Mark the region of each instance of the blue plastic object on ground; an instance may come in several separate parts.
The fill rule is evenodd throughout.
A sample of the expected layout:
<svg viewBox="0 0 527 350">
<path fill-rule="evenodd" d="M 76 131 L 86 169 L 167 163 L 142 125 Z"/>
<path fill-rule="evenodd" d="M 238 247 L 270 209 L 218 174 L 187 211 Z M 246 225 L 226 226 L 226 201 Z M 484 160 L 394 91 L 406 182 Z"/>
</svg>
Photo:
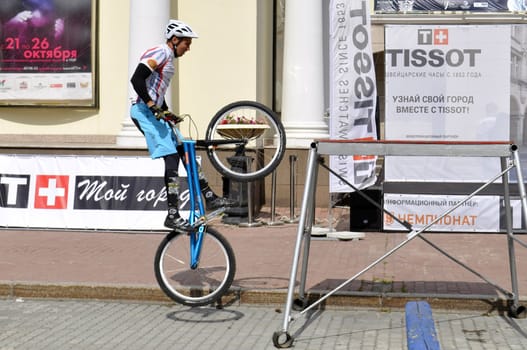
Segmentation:
<svg viewBox="0 0 527 350">
<path fill-rule="evenodd" d="M 441 348 L 438 340 L 430 305 L 425 301 L 411 301 L 406 304 L 405 310 L 406 324 L 407 342 L 408 350 L 438 350 Z"/>
</svg>

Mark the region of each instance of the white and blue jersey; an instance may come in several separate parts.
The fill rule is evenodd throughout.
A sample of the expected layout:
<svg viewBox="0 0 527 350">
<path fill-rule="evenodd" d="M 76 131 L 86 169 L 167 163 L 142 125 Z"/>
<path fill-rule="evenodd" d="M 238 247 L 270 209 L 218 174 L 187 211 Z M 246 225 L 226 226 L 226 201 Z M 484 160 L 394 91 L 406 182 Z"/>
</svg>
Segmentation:
<svg viewBox="0 0 527 350">
<path fill-rule="evenodd" d="M 158 106 L 162 106 L 166 92 L 167 92 L 170 82 L 175 73 L 174 57 L 174 52 L 166 43 L 152 48 L 146 51 L 141 57 L 140 62 L 151 68 L 150 60 L 155 62 L 156 69 L 152 71 L 152 75 L 146 81 L 148 92 L 151 98 Z"/>
<path fill-rule="evenodd" d="M 130 113 L 132 118 L 138 122 L 145 137 L 150 156 L 154 159 L 177 153 L 175 136 L 171 128 L 165 121 L 157 120 L 145 103 L 137 96 L 136 103 L 132 105 Z M 160 107 L 163 105 L 165 93 L 167 92 L 170 82 L 175 72 L 174 57 L 174 52 L 166 43 L 152 48 L 146 51 L 141 58 L 140 63 L 144 64 L 151 69 L 153 65 L 156 67 L 146 81 L 147 91 L 152 100 Z"/>
</svg>

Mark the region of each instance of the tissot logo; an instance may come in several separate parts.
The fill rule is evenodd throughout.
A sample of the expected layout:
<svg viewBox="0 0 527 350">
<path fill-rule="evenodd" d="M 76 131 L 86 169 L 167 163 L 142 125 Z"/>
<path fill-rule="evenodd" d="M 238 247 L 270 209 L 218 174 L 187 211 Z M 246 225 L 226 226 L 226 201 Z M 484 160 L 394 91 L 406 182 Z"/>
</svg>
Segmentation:
<svg viewBox="0 0 527 350">
<path fill-rule="evenodd" d="M 417 45 L 411 43 L 413 47 L 405 48 L 401 48 L 397 47 L 385 50 L 386 56 L 386 63 L 388 67 L 438 68 L 447 67 L 461 67 L 465 68 L 476 67 L 478 62 L 479 57 L 483 52 L 481 48 L 451 47 L 452 43 L 449 39 L 449 29 L 417 29 Z"/>
<path fill-rule="evenodd" d="M 417 32 L 417 41 L 418 45 L 448 45 L 449 41 L 449 33 L 448 29 L 419 29 Z"/>
<path fill-rule="evenodd" d="M 36 179 L 34 207 L 38 209 L 63 209 L 67 208 L 68 196 L 68 188 L 69 176 L 43 175 L 37 175 Z"/>
<path fill-rule="evenodd" d="M 448 35 L 448 30 L 446 29 L 435 29 L 434 32 L 434 45 L 448 45 L 449 38 Z"/>
<path fill-rule="evenodd" d="M 10 175 L 2 174 L 0 177 L 0 207 L 24 208 L 28 208 L 28 203 L 30 179 L 30 175 Z"/>
</svg>

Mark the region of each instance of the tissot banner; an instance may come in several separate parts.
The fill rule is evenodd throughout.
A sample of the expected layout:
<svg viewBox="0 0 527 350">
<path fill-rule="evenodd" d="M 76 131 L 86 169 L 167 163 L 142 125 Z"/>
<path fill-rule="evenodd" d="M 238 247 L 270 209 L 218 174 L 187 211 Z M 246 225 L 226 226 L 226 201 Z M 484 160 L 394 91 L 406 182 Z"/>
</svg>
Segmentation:
<svg viewBox="0 0 527 350">
<path fill-rule="evenodd" d="M 385 37 L 386 119 L 386 139 L 399 139 L 437 141 L 503 141 L 509 138 L 511 30 L 509 25 L 497 26 L 386 26 Z"/>
<path fill-rule="evenodd" d="M 511 35 L 510 26 L 386 26 L 386 73 L 386 140 L 401 140 L 445 142 L 452 141 L 508 141 L 510 126 L 510 65 Z M 386 181 L 485 181 L 499 170 L 499 159 L 478 158 L 398 157 L 386 157 Z"/>
<path fill-rule="evenodd" d="M 164 165 L 162 160 L 152 160 L 148 157 L 110 157 L 24 155 L 0 155 L 0 227 L 56 228 L 71 229 L 96 229 L 157 230 L 162 229 L 167 207 L 166 202 L 166 194 L 163 177 Z M 181 209 L 188 210 L 188 192 L 185 178 L 180 178 Z M 180 166 L 179 174 L 186 177 L 184 167 Z"/>
<path fill-rule="evenodd" d="M 375 116 L 377 92 L 373 56 L 371 46 L 371 33 L 369 7 L 369 2 L 361 0 L 332 0 L 330 4 L 330 138 L 338 140 L 358 140 L 377 139 Z M 341 176 L 358 188 L 364 188 L 376 182 L 375 169 L 376 157 L 364 155 L 354 156 L 330 156 L 330 166 Z M 330 179 L 330 192 L 353 192 L 351 188 L 331 174 Z"/>
<path fill-rule="evenodd" d="M 471 141 L 475 142 L 508 141 L 510 137 L 511 61 L 511 27 L 507 25 L 455 26 L 426 25 L 420 26 L 401 26 L 391 25 L 385 27 L 385 47 L 386 115 L 385 134 L 387 140 L 401 140 L 439 142 Z M 385 182 L 396 182 L 434 183 L 485 182 L 500 172 L 499 158 L 452 157 L 385 157 Z M 487 207 L 480 202 L 478 208 Z M 496 205 L 494 200 L 486 205 Z M 431 213 L 438 210 L 430 207 Z M 461 211 L 470 209 L 464 206 Z"/>
</svg>

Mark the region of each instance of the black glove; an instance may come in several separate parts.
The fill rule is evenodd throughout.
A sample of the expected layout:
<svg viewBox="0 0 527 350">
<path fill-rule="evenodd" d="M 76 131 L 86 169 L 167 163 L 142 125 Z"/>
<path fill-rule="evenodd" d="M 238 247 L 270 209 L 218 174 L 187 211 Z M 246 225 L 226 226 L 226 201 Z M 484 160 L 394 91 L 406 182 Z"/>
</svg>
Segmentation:
<svg viewBox="0 0 527 350">
<path fill-rule="evenodd" d="M 175 123 L 176 124 L 177 124 L 184 120 L 183 119 L 175 114 L 167 110 L 162 112 L 162 116 L 161 118 L 168 121 L 169 120 Z"/>
<path fill-rule="evenodd" d="M 155 118 L 159 120 L 160 119 L 163 117 L 163 113 L 164 111 L 158 106 L 154 104 L 150 107 L 149 108 L 152 113 L 155 117 Z"/>
<path fill-rule="evenodd" d="M 173 113 L 167 110 L 163 110 L 159 107 L 156 105 L 152 105 L 154 106 L 149 107 L 150 110 L 157 120 L 161 120 L 162 119 L 166 121 L 171 121 L 175 123 L 176 124 L 177 124 L 184 120 Z"/>
</svg>

